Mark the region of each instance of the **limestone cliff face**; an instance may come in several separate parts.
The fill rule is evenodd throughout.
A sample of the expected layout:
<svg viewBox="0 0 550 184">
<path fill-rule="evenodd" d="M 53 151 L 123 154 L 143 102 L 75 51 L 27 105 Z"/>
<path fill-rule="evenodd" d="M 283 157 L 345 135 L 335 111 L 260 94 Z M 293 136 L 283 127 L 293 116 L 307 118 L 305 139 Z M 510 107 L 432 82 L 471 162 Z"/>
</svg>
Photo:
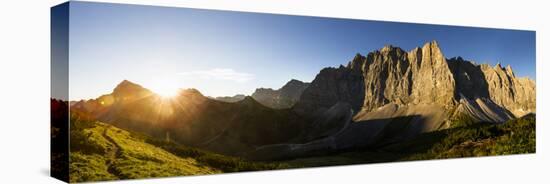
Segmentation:
<svg viewBox="0 0 550 184">
<path fill-rule="evenodd" d="M 413 83 L 412 96 L 414 104 L 423 103 L 434 103 L 444 105 L 444 106 L 453 105 L 453 99 L 455 88 L 455 81 L 450 70 L 445 58 L 442 53 L 436 41 L 434 41 L 426 44 L 421 48 L 421 57 L 418 58 L 420 51 L 415 50 L 409 55 L 409 59 L 412 64 L 413 76 Z M 415 72 L 415 68 L 419 69 Z"/>
<path fill-rule="evenodd" d="M 422 48 L 416 48 L 408 53 L 399 48 L 391 46 L 387 46 L 378 51 L 371 52 L 365 57 L 358 55 L 352 60 L 348 66 L 352 69 L 360 71 L 364 77 L 365 93 L 364 103 L 361 110 L 370 111 L 391 102 L 401 105 L 412 104 L 438 104 L 447 105 L 453 103 L 453 93 L 455 89 L 455 82 L 445 59 L 438 46 L 437 42 L 426 43 Z"/>
<path fill-rule="evenodd" d="M 514 73 L 511 66 L 504 68 L 499 64 L 492 67 L 486 64 L 476 65 L 469 61 L 466 61 L 459 57 L 449 59 L 448 62 L 457 82 L 457 99 L 459 99 L 461 94 L 466 98 L 471 99 L 482 99 L 486 101 L 489 100 L 493 103 L 503 108 L 507 113 L 511 113 L 516 117 L 520 117 L 528 113 L 534 113 L 536 109 L 536 104 L 535 100 L 536 96 L 535 83 L 533 80 L 526 78 L 517 78 Z"/>
<path fill-rule="evenodd" d="M 455 81 L 447 63 L 436 41 L 425 44 L 422 48 L 416 48 L 408 53 L 397 47 L 387 46 L 378 51 L 371 52 L 365 56 L 357 54 L 351 62 L 346 67 L 322 69 L 309 88 L 307 88 L 295 108 L 302 112 L 310 112 L 315 110 L 303 110 L 307 109 L 327 109 L 338 101 L 343 101 L 351 104 L 355 112 L 364 111 L 371 111 L 390 103 L 401 105 L 418 104 L 437 104 L 446 107 L 454 104 Z"/>
<path fill-rule="evenodd" d="M 517 117 L 522 116 L 528 113 L 535 112 L 536 108 L 536 103 L 535 99 L 536 97 L 535 82 L 527 78 L 516 78 L 510 65 L 505 68 L 498 64 L 492 68 L 488 65 L 481 65 L 481 69 L 488 84 L 488 89 L 491 100 L 510 111 Z"/>
<path fill-rule="evenodd" d="M 503 68 L 499 65 L 492 67 L 485 65 L 477 65 L 459 58 L 446 59 L 436 41 L 433 41 L 407 52 L 397 47 L 386 46 L 378 51 L 373 51 L 364 56 L 358 54 L 350 61 L 346 67 L 342 66 L 338 68 L 326 68 L 321 71 L 302 95 L 300 101 L 295 105 L 294 110 L 299 113 L 307 116 L 322 113 L 338 102 L 350 103 L 355 113 L 361 116 L 389 104 L 395 104 L 398 108 L 427 105 L 439 107 L 448 112 L 448 116 L 436 121 L 445 122 L 452 114 L 463 113 L 478 116 L 480 121 L 500 121 L 521 116 L 527 113 L 535 111 L 535 84 L 532 80 L 525 78 L 516 78 L 511 67 Z M 457 110 L 468 110 L 468 112 L 453 112 Z"/>
</svg>

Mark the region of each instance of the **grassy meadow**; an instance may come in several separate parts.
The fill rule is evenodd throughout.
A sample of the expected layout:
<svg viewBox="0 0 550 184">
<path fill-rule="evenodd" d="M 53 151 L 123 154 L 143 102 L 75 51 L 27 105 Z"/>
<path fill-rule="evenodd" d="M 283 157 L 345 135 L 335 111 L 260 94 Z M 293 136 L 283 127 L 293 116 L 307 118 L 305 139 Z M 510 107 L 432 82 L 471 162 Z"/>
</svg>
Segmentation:
<svg viewBox="0 0 550 184">
<path fill-rule="evenodd" d="M 123 130 L 107 124 L 95 121 L 86 121 L 73 117 L 71 122 L 70 159 L 70 181 L 74 182 L 161 177 L 212 174 L 219 173 L 310 167 L 387 162 L 438 159 L 531 153 L 535 153 L 535 116 L 533 115 L 499 124 L 480 123 L 470 124 L 467 119 L 458 119 L 453 122 L 453 128 L 422 134 L 406 141 L 375 148 L 369 148 L 332 153 L 321 156 L 315 156 L 270 162 L 261 162 L 249 161 L 242 158 L 226 156 L 162 140 L 155 139 L 148 136 Z"/>
</svg>

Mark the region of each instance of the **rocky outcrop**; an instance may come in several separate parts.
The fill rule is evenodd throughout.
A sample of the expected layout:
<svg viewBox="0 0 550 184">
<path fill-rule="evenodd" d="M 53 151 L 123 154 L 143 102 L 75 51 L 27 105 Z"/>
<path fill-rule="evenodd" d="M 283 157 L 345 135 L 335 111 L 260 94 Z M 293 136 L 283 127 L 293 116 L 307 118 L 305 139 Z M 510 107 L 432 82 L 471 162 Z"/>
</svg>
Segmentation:
<svg viewBox="0 0 550 184">
<path fill-rule="evenodd" d="M 259 88 L 255 90 L 255 92 L 250 96 L 265 106 L 276 109 L 283 109 L 292 107 L 299 99 L 302 93 L 309 85 L 309 83 L 305 83 L 298 80 L 293 79 L 288 82 L 282 87 L 280 89 L 274 90 L 270 88 Z"/>
</svg>

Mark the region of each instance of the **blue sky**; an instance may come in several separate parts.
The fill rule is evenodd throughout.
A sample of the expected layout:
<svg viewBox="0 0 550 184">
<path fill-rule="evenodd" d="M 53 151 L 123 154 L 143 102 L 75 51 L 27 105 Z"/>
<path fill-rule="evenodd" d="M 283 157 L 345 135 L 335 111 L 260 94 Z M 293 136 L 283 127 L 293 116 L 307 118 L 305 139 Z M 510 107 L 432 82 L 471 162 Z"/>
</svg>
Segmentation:
<svg viewBox="0 0 550 184">
<path fill-rule="evenodd" d="M 279 88 L 291 79 L 311 81 L 322 68 L 346 64 L 357 53 L 365 54 L 389 44 L 409 50 L 432 40 L 437 40 L 447 58 L 458 56 L 481 63 L 511 65 L 517 76 L 527 76 L 535 80 L 535 31 L 524 31 L 400 23 L 266 14 L 145 6 L 80 2 L 71 2 L 70 15 L 70 61 L 69 72 L 70 100 L 94 98 L 102 94 L 110 93 L 117 84 L 125 79 L 138 83 L 147 88 L 160 89 L 170 86 L 199 89 L 203 94 L 211 96 L 226 96 L 238 94 L 250 94 L 258 87 Z"/>
</svg>

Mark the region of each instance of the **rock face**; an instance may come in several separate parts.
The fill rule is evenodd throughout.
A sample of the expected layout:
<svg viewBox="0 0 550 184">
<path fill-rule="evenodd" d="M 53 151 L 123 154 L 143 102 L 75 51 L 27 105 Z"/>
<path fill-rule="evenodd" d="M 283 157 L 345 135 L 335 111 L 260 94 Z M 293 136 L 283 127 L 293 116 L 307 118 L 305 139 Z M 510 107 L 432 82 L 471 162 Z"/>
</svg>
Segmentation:
<svg viewBox="0 0 550 184">
<path fill-rule="evenodd" d="M 526 114 L 535 112 L 536 108 L 535 96 L 536 98 L 535 82 L 527 78 L 516 78 L 514 72 L 509 64 L 505 69 L 499 63 L 493 67 L 486 64 L 476 65 L 459 57 L 449 59 L 448 62 L 457 82 L 457 99 L 461 99 L 460 96 L 461 95 L 468 99 L 481 99 L 484 101 L 495 104 L 503 109 L 507 113 L 511 113 L 516 117 L 520 117 Z"/>
<path fill-rule="evenodd" d="M 492 67 L 485 65 L 477 65 L 459 58 L 446 59 L 436 41 L 431 41 L 422 47 L 418 47 L 408 52 L 390 45 L 369 53 L 365 56 L 358 54 L 344 67 L 323 69 L 304 92 L 293 110 L 305 116 L 314 116 L 322 113 L 338 102 L 350 103 L 356 115 L 355 119 L 360 120 L 364 115 L 388 104 L 395 104 L 399 108 L 422 105 L 435 105 L 446 111 L 448 116 L 439 120 L 443 125 L 454 114 L 478 114 L 480 121 L 500 122 L 535 111 L 535 84 L 532 80 L 525 78 L 516 78 L 510 66 L 503 68 L 499 65 Z M 458 108 L 460 104 L 472 108 Z"/>
<path fill-rule="evenodd" d="M 302 93 L 309 85 L 309 83 L 305 83 L 298 80 L 293 79 L 288 82 L 282 87 L 280 89 L 274 90 L 270 88 L 259 88 L 250 96 L 260 103 L 265 106 L 276 109 L 283 109 L 292 107 L 299 99 Z"/>
<path fill-rule="evenodd" d="M 535 112 L 536 108 L 536 103 L 535 99 L 536 97 L 535 82 L 527 78 L 516 78 L 510 65 L 505 68 L 498 64 L 493 67 L 486 65 L 481 65 L 481 69 L 488 84 L 488 90 L 491 100 L 497 104 L 505 108 L 511 112 L 517 117 L 520 117 L 526 114 Z"/>
<path fill-rule="evenodd" d="M 378 51 L 371 52 L 366 56 L 357 54 L 351 62 L 345 67 L 323 69 L 312 82 L 311 87 L 305 90 L 301 100 L 296 104 L 295 111 L 304 114 L 317 111 L 322 111 L 339 101 L 343 101 L 352 104 L 352 108 L 357 112 L 362 111 L 368 112 L 390 103 L 394 103 L 398 105 L 421 104 L 437 104 L 447 107 L 454 103 L 455 81 L 447 63 L 436 42 L 426 43 L 422 48 L 416 48 L 408 53 L 399 48 L 391 46 L 387 46 Z"/>
</svg>

